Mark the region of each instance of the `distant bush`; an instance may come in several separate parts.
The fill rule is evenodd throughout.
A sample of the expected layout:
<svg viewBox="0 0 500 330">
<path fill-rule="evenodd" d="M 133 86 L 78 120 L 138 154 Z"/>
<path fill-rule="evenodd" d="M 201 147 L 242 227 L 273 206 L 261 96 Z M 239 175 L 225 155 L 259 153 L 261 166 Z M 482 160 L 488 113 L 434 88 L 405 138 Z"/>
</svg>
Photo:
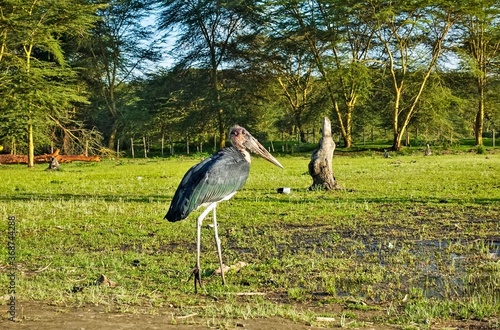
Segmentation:
<svg viewBox="0 0 500 330">
<path fill-rule="evenodd" d="M 486 154 L 486 148 L 482 145 L 478 146 L 477 147 L 477 154 Z"/>
</svg>

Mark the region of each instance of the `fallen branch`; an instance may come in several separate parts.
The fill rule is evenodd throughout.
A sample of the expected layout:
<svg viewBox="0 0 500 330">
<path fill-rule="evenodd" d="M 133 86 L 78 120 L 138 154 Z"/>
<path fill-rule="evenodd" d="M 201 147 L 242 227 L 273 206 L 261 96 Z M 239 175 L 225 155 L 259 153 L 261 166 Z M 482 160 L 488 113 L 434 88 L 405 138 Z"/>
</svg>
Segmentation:
<svg viewBox="0 0 500 330">
<path fill-rule="evenodd" d="M 56 160 L 60 163 L 70 163 L 74 161 L 93 162 L 100 162 L 100 157 L 98 156 L 94 156 L 74 155 L 57 155 Z"/>
<path fill-rule="evenodd" d="M 267 294 L 263 292 L 238 292 L 234 294 L 237 296 L 264 296 Z"/>
<path fill-rule="evenodd" d="M 53 152 L 55 153 L 39 155 L 34 157 L 34 163 L 50 163 L 54 157 L 59 163 L 70 163 L 74 161 L 93 162 L 100 162 L 100 156 L 69 155 L 59 155 L 60 151 L 61 150 L 57 149 Z M 23 155 L 0 154 L 0 164 L 28 164 L 28 155 Z"/>
<path fill-rule="evenodd" d="M 184 319 L 196 316 L 199 314 L 197 313 L 193 313 L 191 314 L 190 314 L 182 316 L 177 316 L 176 319 Z"/>
<path fill-rule="evenodd" d="M 48 269 L 49 267 L 52 263 L 49 263 L 48 265 L 44 267 L 34 271 L 36 273 L 40 273 Z"/>
</svg>

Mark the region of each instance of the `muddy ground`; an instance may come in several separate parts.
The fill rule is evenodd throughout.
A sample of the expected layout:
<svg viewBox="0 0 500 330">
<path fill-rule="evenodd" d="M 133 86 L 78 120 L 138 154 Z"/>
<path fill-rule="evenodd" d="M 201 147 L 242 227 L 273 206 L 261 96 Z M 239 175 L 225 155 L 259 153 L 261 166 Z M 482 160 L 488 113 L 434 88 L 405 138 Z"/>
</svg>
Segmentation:
<svg viewBox="0 0 500 330">
<path fill-rule="evenodd" d="M 341 329 L 339 319 L 324 320 L 320 326 L 297 323 L 287 319 L 279 318 L 232 320 L 220 320 L 201 318 L 195 315 L 176 316 L 178 310 L 166 308 L 131 313 L 115 312 L 110 311 L 104 307 L 60 307 L 34 302 L 25 302 L 17 304 L 17 321 L 10 321 L 3 312 L 0 321 L 0 329 L 11 330 L 25 329 L 34 330 L 68 329 L 91 330 L 145 329 L 152 330 L 160 329 L 167 330 L 175 329 L 186 330 L 219 329 L 280 330 L 288 329 L 307 330 L 322 329 L 326 328 Z M 466 321 L 450 321 L 432 324 L 430 329 L 465 330 L 493 330 L 494 328 L 486 322 L 470 320 Z M 401 326 L 380 323 L 378 324 L 367 321 L 363 324 L 350 325 L 346 323 L 346 328 L 382 330 L 397 329 L 402 329 Z M 373 315 L 357 315 L 360 319 L 373 317 Z M 428 325 L 415 325 L 414 329 L 427 328 Z"/>
</svg>

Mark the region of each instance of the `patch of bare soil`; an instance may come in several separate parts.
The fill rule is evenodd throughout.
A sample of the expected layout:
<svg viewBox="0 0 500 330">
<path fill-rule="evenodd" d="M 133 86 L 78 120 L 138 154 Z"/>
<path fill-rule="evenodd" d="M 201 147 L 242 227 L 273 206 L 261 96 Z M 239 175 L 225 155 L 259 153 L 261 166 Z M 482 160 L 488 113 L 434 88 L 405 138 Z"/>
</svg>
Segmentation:
<svg viewBox="0 0 500 330">
<path fill-rule="evenodd" d="M 298 323 L 282 318 L 274 318 L 243 320 L 218 320 L 201 318 L 195 315 L 177 315 L 178 310 L 165 308 L 157 309 L 152 314 L 150 310 L 144 313 L 110 312 L 104 307 L 57 307 L 35 302 L 17 303 L 17 315 L 18 321 L 10 321 L 3 312 L 0 321 L 0 329 L 7 330 L 17 330 L 21 329 L 38 330 L 68 329 L 89 330 L 145 329 L 152 330 L 160 329 L 165 330 L 176 329 L 183 330 L 222 329 L 277 330 L 291 329 L 304 330 L 314 330 L 323 328 Z M 380 327 L 372 326 L 365 329 L 383 330 L 392 329 L 386 326 Z"/>
<path fill-rule="evenodd" d="M 279 330 L 291 329 L 304 330 L 314 330 L 327 328 L 340 329 L 338 320 L 329 324 L 325 319 L 324 327 L 320 327 L 297 323 L 290 320 L 276 317 L 263 319 L 239 320 L 221 320 L 202 318 L 195 315 L 177 315 L 179 310 L 166 308 L 145 311 L 144 314 L 137 310 L 133 313 L 125 312 L 111 312 L 105 307 L 58 307 L 36 302 L 25 302 L 17 304 L 17 321 L 10 321 L 3 311 L 0 320 L 0 329 L 9 330 L 18 330 L 22 329 L 37 330 L 70 329 L 87 330 L 111 330 L 126 329 L 169 330 L 173 329 L 186 330 L 218 329 Z M 494 329 L 483 322 L 475 321 L 452 321 L 432 325 L 430 329 L 446 329 L 491 330 Z M 356 329 L 375 330 L 395 330 L 401 327 L 381 324 L 366 323 L 364 327 L 356 326 Z"/>
</svg>

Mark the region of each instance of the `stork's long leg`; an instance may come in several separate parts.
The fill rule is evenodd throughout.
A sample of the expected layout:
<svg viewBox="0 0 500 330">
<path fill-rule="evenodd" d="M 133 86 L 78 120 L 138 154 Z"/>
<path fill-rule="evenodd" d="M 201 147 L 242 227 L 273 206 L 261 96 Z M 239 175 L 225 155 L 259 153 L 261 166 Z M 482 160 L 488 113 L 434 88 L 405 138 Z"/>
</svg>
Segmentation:
<svg viewBox="0 0 500 330">
<path fill-rule="evenodd" d="M 201 215 L 197 218 L 197 253 L 196 266 L 193 270 L 194 280 L 195 291 L 197 294 L 197 285 L 199 282 L 200 288 L 202 287 L 200 276 L 201 268 L 200 264 L 201 244 L 201 230 L 203 219 Z"/>
<path fill-rule="evenodd" d="M 216 205 L 216 203 L 212 203 L 207 207 L 197 219 L 197 255 L 196 266 L 192 273 L 194 276 L 194 280 L 195 292 L 197 292 L 197 284 L 199 284 L 200 288 L 202 287 L 201 280 L 201 265 L 200 261 L 201 249 L 201 232 L 202 224 L 203 220 L 212 209 L 215 209 Z"/>
<path fill-rule="evenodd" d="M 226 284 L 224 274 L 224 270 L 222 258 L 221 246 L 221 242 L 218 236 L 218 228 L 216 218 L 216 207 L 214 207 L 213 210 L 213 215 L 214 233 L 215 239 L 220 265 L 221 274 L 223 286 L 224 285 Z"/>
</svg>

